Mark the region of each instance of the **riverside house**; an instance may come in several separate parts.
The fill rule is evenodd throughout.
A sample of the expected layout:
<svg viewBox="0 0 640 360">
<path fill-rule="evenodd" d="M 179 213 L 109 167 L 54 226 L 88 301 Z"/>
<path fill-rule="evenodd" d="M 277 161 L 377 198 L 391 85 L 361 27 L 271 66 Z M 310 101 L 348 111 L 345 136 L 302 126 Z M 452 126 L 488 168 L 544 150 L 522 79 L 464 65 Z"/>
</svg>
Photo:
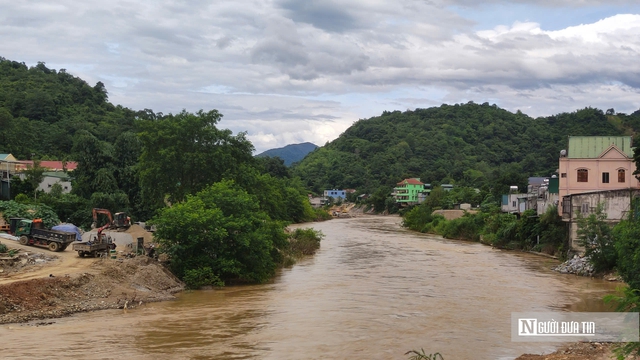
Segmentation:
<svg viewBox="0 0 640 360">
<path fill-rule="evenodd" d="M 631 205 L 632 200 L 640 194 L 640 183 L 633 175 L 636 166 L 633 160 L 632 140 L 630 136 L 573 136 L 569 138 L 568 150 L 561 150 L 559 162 L 559 196 L 561 200 L 558 210 L 564 221 L 569 223 L 569 237 L 571 244 L 574 248 L 581 248 L 574 242 L 577 238 L 577 219 L 580 214 L 585 215 L 595 212 L 598 204 L 602 204 L 607 215 L 607 222 L 614 224 L 625 218 Z"/>
<path fill-rule="evenodd" d="M 425 190 L 425 184 L 420 181 L 420 178 L 408 178 L 410 179 L 405 179 L 397 184 L 392 194 L 395 198 L 396 202 L 402 205 L 412 205 L 420 203 L 421 196 Z"/>
</svg>

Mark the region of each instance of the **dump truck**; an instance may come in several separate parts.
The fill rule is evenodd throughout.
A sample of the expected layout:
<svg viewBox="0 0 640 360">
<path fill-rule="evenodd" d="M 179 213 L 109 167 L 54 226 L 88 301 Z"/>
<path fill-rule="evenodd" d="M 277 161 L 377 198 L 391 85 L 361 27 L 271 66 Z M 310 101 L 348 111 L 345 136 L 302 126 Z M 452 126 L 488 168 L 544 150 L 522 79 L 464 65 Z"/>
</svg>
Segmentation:
<svg viewBox="0 0 640 360">
<path fill-rule="evenodd" d="M 106 256 L 109 251 L 115 249 L 116 245 L 113 241 L 111 237 L 103 233 L 104 229 L 114 228 L 113 220 L 109 211 L 101 212 L 102 209 L 93 209 L 94 225 L 97 220 L 97 213 L 103 213 L 108 215 L 109 221 L 97 230 L 97 234 L 87 242 L 77 242 L 73 244 L 73 250 L 77 252 L 79 257 L 83 257 L 87 256 L 94 257 Z"/>
<path fill-rule="evenodd" d="M 76 239 L 76 234 L 73 233 L 55 230 L 45 229 L 41 219 L 36 219 L 32 220 L 26 219 L 19 219 L 13 218 L 11 222 L 12 227 L 15 226 L 12 230 L 13 235 L 19 238 L 19 243 L 23 245 L 32 245 L 46 247 L 55 252 L 64 251 L 70 243 L 73 243 Z"/>
<path fill-rule="evenodd" d="M 94 236 L 90 241 L 84 242 L 75 242 L 72 249 L 77 252 L 79 257 L 97 257 L 106 256 L 109 251 L 115 249 L 116 245 L 112 240 L 110 236 L 101 233 L 97 236 Z"/>
</svg>

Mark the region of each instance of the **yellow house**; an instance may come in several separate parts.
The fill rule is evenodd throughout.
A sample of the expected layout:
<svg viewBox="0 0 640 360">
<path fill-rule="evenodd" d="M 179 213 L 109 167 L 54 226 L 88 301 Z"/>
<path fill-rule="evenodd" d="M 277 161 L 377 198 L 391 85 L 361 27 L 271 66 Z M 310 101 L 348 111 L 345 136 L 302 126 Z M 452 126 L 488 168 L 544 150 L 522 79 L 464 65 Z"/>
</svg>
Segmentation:
<svg viewBox="0 0 640 360">
<path fill-rule="evenodd" d="M 0 198 L 5 199 L 9 199 L 10 189 L 10 180 L 9 176 L 13 176 L 15 174 L 16 170 L 17 159 L 13 155 L 9 154 L 0 154 L 0 177 L 1 181 L 0 186 Z"/>
</svg>

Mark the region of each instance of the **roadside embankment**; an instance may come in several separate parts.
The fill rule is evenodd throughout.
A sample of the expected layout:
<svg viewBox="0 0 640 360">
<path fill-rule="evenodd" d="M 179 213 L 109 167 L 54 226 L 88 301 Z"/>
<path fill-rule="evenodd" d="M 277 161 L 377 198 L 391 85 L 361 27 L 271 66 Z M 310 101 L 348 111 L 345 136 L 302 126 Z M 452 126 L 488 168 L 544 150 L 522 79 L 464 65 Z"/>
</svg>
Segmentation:
<svg viewBox="0 0 640 360">
<path fill-rule="evenodd" d="M 158 262 L 145 256 L 130 259 L 106 259 L 92 262 L 88 272 L 64 276 L 55 276 L 19 281 L 0 285 L 0 324 L 62 317 L 75 313 L 102 309 L 131 308 L 144 303 L 174 299 L 174 294 L 184 289 L 184 285 Z"/>
</svg>

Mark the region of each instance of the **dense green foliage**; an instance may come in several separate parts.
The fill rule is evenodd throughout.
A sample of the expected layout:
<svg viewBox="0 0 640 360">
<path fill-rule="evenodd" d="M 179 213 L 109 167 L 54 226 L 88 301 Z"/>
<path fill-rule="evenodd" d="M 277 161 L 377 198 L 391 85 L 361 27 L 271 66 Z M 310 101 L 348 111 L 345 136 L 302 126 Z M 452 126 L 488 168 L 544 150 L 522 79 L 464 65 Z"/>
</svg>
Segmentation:
<svg viewBox="0 0 640 360">
<path fill-rule="evenodd" d="M 166 116 L 140 122 L 140 137 L 143 147 L 139 163 L 141 184 L 145 191 L 145 195 L 151 203 L 159 207 L 166 200 L 172 203 L 182 201 L 187 195 L 198 192 L 209 184 L 219 181 L 226 177 L 234 177 L 241 165 L 252 160 L 253 145 L 246 139 L 244 133 L 233 136 L 230 130 L 216 128 L 215 124 L 221 119 L 222 115 L 215 110 L 205 112 L 201 110 L 194 115 L 185 111 L 175 115 L 170 114 Z"/>
<path fill-rule="evenodd" d="M 311 209 L 303 184 L 291 175 L 281 159 L 275 158 L 256 158 L 252 156 L 253 146 L 242 133 L 233 135 L 230 130 L 215 127 L 223 115 L 214 110 L 163 115 L 150 110 L 136 111 L 109 104 L 106 90 L 101 82 L 92 87 L 82 80 L 61 71 L 49 69 L 42 63 L 33 67 L 0 58 L 0 152 L 11 153 L 19 159 L 35 159 L 35 166 L 25 172 L 25 179 L 12 178 L 12 196 L 16 201 L 0 202 L 0 209 L 6 217 L 42 217 L 48 227 L 54 225 L 61 219 L 87 228 L 91 222 L 91 209 L 95 207 L 127 212 L 134 221 L 153 219 L 158 229 L 155 237 L 162 245 L 161 250 L 169 255 L 172 270 L 192 288 L 232 281 L 265 282 L 292 250 L 283 228 L 289 223 L 307 221 L 328 216 L 325 212 Z M 54 185 L 49 193 L 35 190 L 42 179 L 43 169 L 38 167 L 38 159 L 78 161 L 78 168 L 72 174 L 72 194 L 64 194 L 60 185 Z M 317 244 L 303 236 L 293 239 L 295 253 L 306 253 Z"/>
<path fill-rule="evenodd" d="M 170 255 L 172 271 L 179 277 L 184 277 L 189 270 L 210 268 L 215 276 L 225 282 L 232 281 L 247 281 L 264 282 L 273 275 L 277 265 L 282 261 L 279 250 L 287 246 L 287 237 L 280 222 L 270 219 L 266 212 L 260 210 L 257 199 L 232 181 L 223 181 L 207 187 L 195 195 L 188 195 L 185 201 L 163 209 L 153 222 L 157 227 L 156 238 L 160 240 L 162 251 Z"/>
<path fill-rule="evenodd" d="M 33 219 L 39 218 L 43 220 L 44 226 L 49 227 L 59 224 L 60 221 L 57 215 L 50 207 L 43 205 L 22 204 L 15 201 L 5 201 L 0 203 L 0 211 L 6 222 L 8 222 L 10 218 L 16 217 L 20 218 Z"/>
<path fill-rule="evenodd" d="M 519 218 L 512 214 L 500 212 L 498 206 L 482 206 L 477 213 L 467 212 L 462 217 L 452 220 L 446 220 L 443 216 L 432 213 L 433 205 L 426 202 L 414 207 L 403 216 L 403 226 L 421 232 L 439 234 L 446 238 L 480 241 L 501 248 L 541 251 L 550 254 L 558 254 L 564 257 L 566 232 L 566 225 L 558 215 L 556 207 L 550 207 L 543 215 L 537 216 L 534 210 L 526 210 Z"/>
<path fill-rule="evenodd" d="M 604 301 L 616 304 L 616 311 L 627 312 L 640 312 L 640 220 L 639 216 L 640 204 L 640 199 L 634 199 L 627 218 L 615 226 L 612 231 L 612 236 L 617 256 L 615 265 L 619 274 L 628 286 L 618 289 L 618 293 L 606 296 Z M 625 359 L 628 355 L 633 354 L 640 355 L 640 342 L 631 342 L 619 345 L 616 349 L 616 354 L 618 359 Z"/>
<path fill-rule="evenodd" d="M 285 166 L 291 166 L 293 163 L 298 162 L 303 159 L 306 155 L 315 150 L 319 146 L 308 142 L 303 143 L 286 145 L 285 147 L 272 149 L 268 150 L 256 155 L 256 157 L 265 157 L 278 158 L 282 160 Z"/>
<path fill-rule="evenodd" d="M 596 272 L 601 272 L 613 269 L 617 261 L 617 253 L 611 227 L 606 221 L 607 215 L 603 210 L 603 204 L 598 204 L 595 213 L 591 213 L 586 217 L 578 213 L 578 230 L 577 234 L 579 243 L 585 248 L 585 254 L 593 265 Z"/>
<path fill-rule="evenodd" d="M 29 69 L 25 64 L 0 58 L 0 153 L 11 153 L 19 159 L 31 159 L 32 155 L 40 159 L 73 159 L 72 149 L 76 132 L 83 130 L 93 135 L 100 140 L 113 143 L 120 134 L 133 129 L 136 112 L 120 106 L 115 106 L 108 102 L 107 90 L 100 81 L 93 87 L 81 79 L 71 75 L 63 69 L 57 71 L 46 67 L 43 62 Z"/>
<path fill-rule="evenodd" d="M 640 111 L 633 114 L 605 115 L 600 109 L 586 108 L 579 111 L 534 119 L 520 112 L 512 113 L 494 105 L 469 103 L 462 105 L 443 105 L 439 107 L 402 112 L 385 112 L 380 116 L 357 121 L 338 138 L 308 155 L 293 171 L 315 192 L 333 188 L 353 188 L 362 193 L 374 194 L 380 187 L 387 196 L 395 185 L 404 178 L 419 177 L 424 182 L 433 184 L 452 183 L 461 186 L 483 189 L 497 195 L 507 192 L 509 185 L 517 185 L 524 190 L 528 176 L 548 176 L 557 170 L 559 150 L 566 148 L 568 135 L 622 135 L 640 129 Z M 377 209 L 385 202 L 378 200 Z"/>
</svg>

